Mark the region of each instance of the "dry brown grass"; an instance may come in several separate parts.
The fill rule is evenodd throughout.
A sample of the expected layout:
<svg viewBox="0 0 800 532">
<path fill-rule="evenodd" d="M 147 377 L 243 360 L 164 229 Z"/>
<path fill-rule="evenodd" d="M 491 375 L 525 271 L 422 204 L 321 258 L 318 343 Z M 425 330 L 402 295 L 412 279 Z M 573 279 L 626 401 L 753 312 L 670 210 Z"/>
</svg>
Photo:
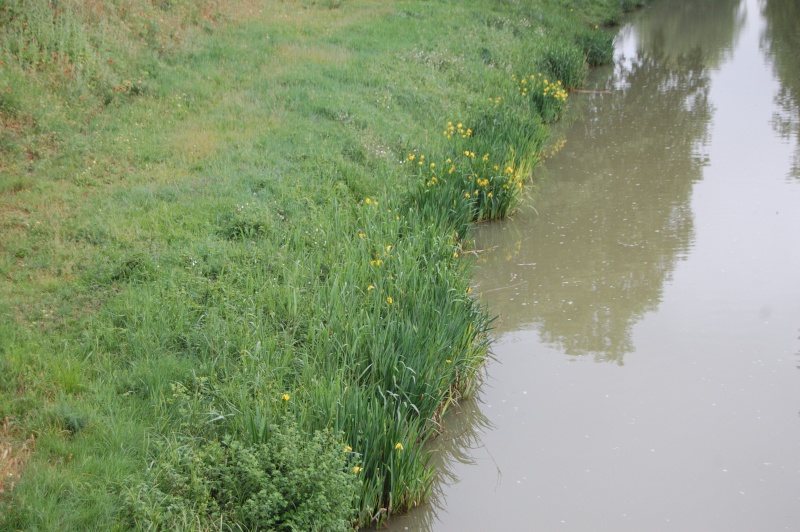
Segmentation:
<svg viewBox="0 0 800 532">
<path fill-rule="evenodd" d="M 20 437 L 15 426 L 7 417 L 0 426 L 0 497 L 5 497 L 13 490 L 21 475 L 30 454 L 35 446 L 35 440 L 31 437 L 24 440 Z"/>
<path fill-rule="evenodd" d="M 216 131 L 209 127 L 198 126 L 180 130 L 175 134 L 174 141 L 174 151 L 179 154 L 188 164 L 195 164 L 206 159 L 213 157 L 216 153 L 220 144 L 220 140 Z"/>
</svg>

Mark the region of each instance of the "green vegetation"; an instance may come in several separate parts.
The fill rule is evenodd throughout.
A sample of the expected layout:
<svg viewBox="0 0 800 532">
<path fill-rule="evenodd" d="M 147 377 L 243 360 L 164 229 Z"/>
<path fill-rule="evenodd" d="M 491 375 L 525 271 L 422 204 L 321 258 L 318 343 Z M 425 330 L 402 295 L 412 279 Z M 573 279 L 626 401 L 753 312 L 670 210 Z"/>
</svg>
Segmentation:
<svg viewBox="0 0 800 532">
<path fill-rule="evenodd" d="M 470 292 L 468 250 L 471 223 L 508 216 L 520 200 L 546 140 L 548 123 L 560 118 L 569 90 L 582 84 L 587 65 L 607 61 L 612 37 L 601 27 L 619 22 L 625 6 L 617 0 L 544 0 L 537 2 L 312 0 L 97 0 L 0 0 L 0 420 L 0 455 L 7 456 L 0 481 L 0 527 L 11 529 L 74 529 L 139 528 L 344 530 L 382 520 L 425 499 L 433 473 L 425 447 L 451 403 L 475 390 L 489 346 L 490 317 Z"/>
<path fill-rule="evenodd" d="M 349 530 L 355 517 L 353 500 L 358 488 L 358 466 L 349 466 L 347 457 L 353 454 L 343 450 L 329 432 L 315 432 L 310 441 L 288 421 L 273 428 L 274 433 L 262 444 L 250 445 L 239 442 L 210 441 L 197 444 L 161 448 L 162 459 L 149 474 L 148 482 L 130 493 L 128 522 L 140 528 L 156 527 L 168 530 L 234 528 L 238 525 L 248 529 L 273 530 Z"/>
</svg>

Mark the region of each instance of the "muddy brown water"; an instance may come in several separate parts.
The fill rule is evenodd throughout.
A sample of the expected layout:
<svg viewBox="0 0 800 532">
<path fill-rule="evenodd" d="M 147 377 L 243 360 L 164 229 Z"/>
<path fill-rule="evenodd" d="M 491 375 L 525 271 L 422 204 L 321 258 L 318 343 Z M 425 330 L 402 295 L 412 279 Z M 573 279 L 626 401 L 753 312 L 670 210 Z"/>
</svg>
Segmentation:
<svg viewBox="0 0 800 532">
<path fill-rule="evenodd" d="M 617 39 L 616 66 L 591 73 L 590 92 L 572 95 L 572 111 L 555 136 L 566 141 L 538 172 L 539 194 L 512 221 L 481 226 L 477 236 L 478 257 L 474 283 L 497 318 L 494 356 L 478 396 L 449 417 L 435 453 L 442 474 L 430 503 L 392 521 L 390 530 L 451 531 L 490 530 L 739 531 L 800 529 L 800 81 L 800 3 L 795 0 L 659 0 L 621 29 Z"/>
</svg>

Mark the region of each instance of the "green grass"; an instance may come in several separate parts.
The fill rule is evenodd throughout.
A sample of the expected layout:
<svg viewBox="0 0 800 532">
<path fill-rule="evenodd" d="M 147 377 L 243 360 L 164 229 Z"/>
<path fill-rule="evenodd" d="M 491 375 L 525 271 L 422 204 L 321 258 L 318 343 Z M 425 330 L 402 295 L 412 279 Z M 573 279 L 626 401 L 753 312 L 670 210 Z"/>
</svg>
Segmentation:
<svg viewBox="0 0 800 532">
<path fill-rule="evenodd" d="M 302 491 L 320 473 L 334 490 L 352 490 L 352 525 L 363 526 L 420 503 L 428 494 L 433 476 L 426 447 L 450 405 L 475 391 L 489 347 L 490 315 L 470 292 L 469 231 L 473 223 L 507 217 L 519 203 L 548 136 L 547 124 L 559 118 L 568 101 L 566 89 L 581 85 L 588 65 L 607 60 L 611 39 L 602 26 L 618 22 L 624 6 L 615 0 L 587 0 L 538 2 L 310 1 L 146 2 L 142 0 L 68 1 L 61 12 L 42 0 L 0 0 L 0 419 L 7 419 L 0 444 L 18 456 L 14 491 L 0 494 L 0 526 L 11 529 L 198 528 L 288 526 L 349 528 L 323 508 L 334 497 L 320 487 L 319 511 L 294 514 L 278 503 L 255 523 L 242 516 L 255 497 L 208 488 L 214 482 L 247 482 L 257 492 L 280 494 L 281 476 L 262 475 L 277 440 L 299 445 L 314 438 L 325 452 L 309 452 L 305 463 L 279 466 L 298 470 L 293 486 Z M 21 451 L 32 434 L 36 449 L 29 456 Z M 215 470 L 209 455 L 232 467 Z M 232 456 L 253 462 L 254 467 L 239 467 Z"/>
</svg>

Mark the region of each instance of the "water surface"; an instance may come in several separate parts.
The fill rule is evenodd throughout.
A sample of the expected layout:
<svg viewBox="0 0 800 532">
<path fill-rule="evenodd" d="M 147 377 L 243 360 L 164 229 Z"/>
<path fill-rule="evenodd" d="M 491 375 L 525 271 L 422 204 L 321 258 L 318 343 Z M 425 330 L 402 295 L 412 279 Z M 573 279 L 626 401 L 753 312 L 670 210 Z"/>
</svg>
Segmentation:
<svg viewBox="0 0 800 532">
<path fill-rule="evenodd" d="M 592 72 L 591 93 L 573 95 L 572 114 L 557 135 L 567 142 L 540 170 L 541 190 L 535 202 L 507 223 L 482 225 L 477 238 L 480 251 L 474 283 L 498 319 L 494 357 L 479 396 L 449 418 L 437 457 L 444 471 L 433 502 L 393 522 L 391 530 L 743 530 L 800 530 L 800 144 L 800 4 L 794 0 L 659 0 L 619 32 L 616 67 Z"/>
</svg>

